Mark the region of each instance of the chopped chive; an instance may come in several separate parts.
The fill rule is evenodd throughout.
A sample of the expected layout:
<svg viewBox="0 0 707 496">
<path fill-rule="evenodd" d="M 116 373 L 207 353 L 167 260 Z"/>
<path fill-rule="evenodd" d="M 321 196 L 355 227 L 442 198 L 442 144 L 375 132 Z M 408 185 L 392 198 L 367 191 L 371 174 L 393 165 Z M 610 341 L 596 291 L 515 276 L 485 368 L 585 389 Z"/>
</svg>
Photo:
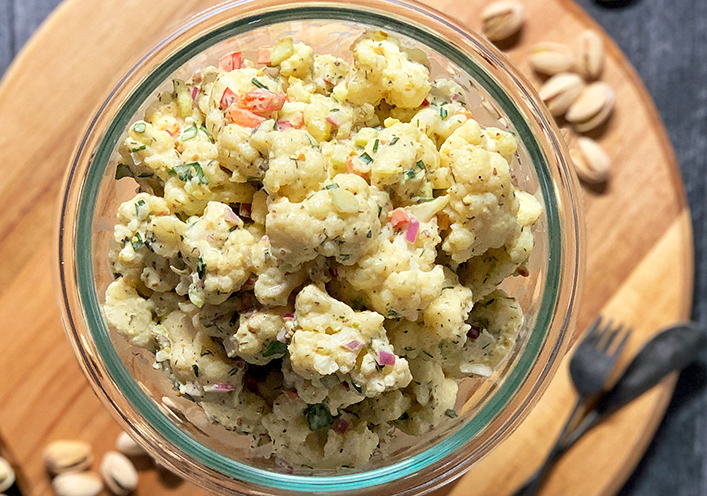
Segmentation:
<svg viewBox="0 0 707 496">
<path fill-rule="evenodd" d="M 443 105 L 439 110 L 440 118 L 441 116 L 442 120 L 446 120 L 448 116 L 448 113 L 445 107 Z"/>
<path fill-rule="evenodd" d="M 391 146 L 395 145 L 399 140 L 399 137 L 396 136 L 391 140 L 390 145 Z"/>
<path fill-rule="evenodd" d="M 275 355 L 283 355 L 287 350 L 287 346 L 285 343 L 278 341 L 272 341 L 268 346 L 263 352 L 263 357 L 269 357 Z"/>
<path fill-rule="evenodd" d="M 117 180 L 121 179 L 125 177 L 129 177 L 133 178 L 135 177 L 132 171 L 127 164 L 118 164 L 116 169 L 115 178 Z"/>
<path fill-rule="evenodd" d="M 139 217 L 139 208 L 147 203 L 143 200 L 141 199 L 136 202 L 135 207 L 136 211 L 136 215 Z"/>
<path fill-rule="evenodd" d="M 372 230 L 369 230 L 366 235 L 366 236 L 368 239 L 372 238 Z"/>
<path fill-rule="evenodd" d="M 261 89 L 268 89 L 266 85 L 265 85 L 255 78 L 252 78 L 251 82 L 257 87 Z"/>
<path fill-rule="evenodd" d="M 209 182 L 201 166 L 197 161 L 192 163 L 176 166 L 172 169 L 167 167 L 167 172 L 176 176 L 185 183 L 195 179 L 201 184 L 208 184 Z"/>
<path fill-rule="evenodd" d="M 379 139 L 375 139 L 374 144 L 372 150 L 374 153 L 378 151 L 379 143 Z"/>
<path fill-rule="evenodd" d="M 229 324 L 232 328 L 238 322 L 239 316 L 239 314 L 236 310 L 231 317 L 229 321 Z"/>
<path fill-rule="evenodd" d="M 339 185 L 337 183 L 333 183 L 326 186 L 325 187 L 326 190 L 331 190 L 340 188 L 339 187 Z"/>
<path fill-rule="evenodd" d="M 204 279 L 206 272 L 206 264 L 204 258 L 200 255 L 198 259 L 197 266 L 197 272 L 200 279 Z"/>
<path fill-rule="evenodd" d="M 415 169 L 412 168 L 404 172 L 404 178 L 407 180 L 415 179 L 416 173 Z"/>
<path fill-rule="evenodd" d="M 199 128 L 199 130 L 203 132 L 213 144 L 214 140 L 214 139 L 211 135 L 208 130 L 205 126 L 201 125 Z"/>
<path fill-rule="evenodd" d="M 329 111 L 331 112 L 337 112 L 341 110 L 338 108 L 334 108 Z"/>
<path fill-rule="evenodd" d="M 352 381 L 351 383 L 350 383 L 353 388 L 360 394 L 362 393 L 362 389 L 359 385 Z"/>
<path fill-rule="evenodd" d="M 136 233 L 131 240 L 130 239 L 134 251 L 138 251 L 143 245 L 144 247 L 144 242 L 139 232 L 136 232 Z"/>
<path fill-rule="evenodd" d="M 133 125 L 133 130 L 137 133 L 141 134 L 145 132 L 146 130 L 146 123 L 141 121 L 137 122 Z"/>
<path fill-rule="evenodd" d="M 311 431 L 315 431 L 329 426 L 333 424 L 334 420 L 327 406 L 323 404 L 319 403 L 308 406 L 303 412 L 308 425 Z"/>
<path fill-rule="evenodd" d="M 458 415 L 454 409 L 448 409 L 445 411 L 445 415 L 450 418 L 457 418 L 458 416 Z"/>
<path fill-rule="evenodd" d="M 368 153 L 364 152 L 363 154 L 359 156 L 360 159 L 367 164 L 369 164 L 374 161 L 373 160 Z"/>
<path fill-rule="evenodd" d="M 416 162 L 416 166 L 421 169 L 427 171 L 425 163 L 421 160 L 419 160 Z"/>
<path fill-rule="evenodd" d="M 131 152 L 135 153 L 146 149 L 146 145 L 141 145 L 141 146 L 134 148 L 131 149 Z"/>
<path fill-rule="evenodd" d="M 196 125 L 192 125 L 184 130 L 180 138 L 181 141 L 186 141 L 195 138 L 198 132 L 198 127 L 197 129 Z"/>
<path fill-rule="evenodd" d="M 192 367 L 195 377 L 199 378 L 199 370 L 198 365 L 194 364 L 193 363 Z"/>
</svg>

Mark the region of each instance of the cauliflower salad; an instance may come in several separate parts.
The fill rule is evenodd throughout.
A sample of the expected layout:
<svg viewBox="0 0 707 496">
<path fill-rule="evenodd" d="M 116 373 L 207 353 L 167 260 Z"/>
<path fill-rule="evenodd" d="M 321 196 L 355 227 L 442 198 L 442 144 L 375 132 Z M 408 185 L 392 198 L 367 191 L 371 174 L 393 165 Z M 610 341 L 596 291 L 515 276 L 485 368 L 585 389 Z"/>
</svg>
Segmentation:
<svg viewBox="0 0 707 496">
<path fill-rule="evenodd" d="M 383 31 L 366 32 L 351 45 L 351 60 L 315 53 L 311 47 L 286 37 L 259 53 L 256 61 L 246 60 L 239 51 L 227 54 L 214 66 L 202 68 L 186 81 L 174 79 L 172 90 L 161 93 L 146 109 L 143 120 L 132 123 L 120 147 L 115 179 L 133 178 L 140 192 L 119 207 L 109 256 L 115 278 L 106 291 L 103 310 L 108 325 L 136 346 L 148 348 L 181 395 L 199 404 L 213 422 L 251 438 L 252 446 L 297 467 L 341 469 L 362 466 L 398 432 L 418 436 L 457 416 L 456 405 L 459 379 L 489 377 L 513 347 L 524 317 L 518 302 L 497 287 L 507 276 L 527 274 L 527 261 L 533 246 L 532 227 L 542 212 L 538 200 L 517 188 L 509 166 L 518 145 L 512 132 L 480 127 L 466 107 L 464 89 L 449 78 L 432 81 L 426 58 Z"/>
</svg>

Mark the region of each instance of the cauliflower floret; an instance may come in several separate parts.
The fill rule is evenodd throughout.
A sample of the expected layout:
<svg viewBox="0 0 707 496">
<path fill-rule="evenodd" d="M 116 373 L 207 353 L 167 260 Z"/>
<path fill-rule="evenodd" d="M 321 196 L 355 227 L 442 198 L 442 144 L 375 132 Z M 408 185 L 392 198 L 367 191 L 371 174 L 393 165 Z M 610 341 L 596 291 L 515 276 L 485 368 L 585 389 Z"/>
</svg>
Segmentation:
<svg viewBox="0 0 707 496">
<path fill-rule="evenodd" d="M 226 300 L 231 293 L 239 290 L 252 273 L 251 251 L 254 241 L 252 234 L 244 228 L 242 220 L 226 205 L 216 202 L 209 202 L 202 217 L 191 220 L 184 234 L 183 247 L 183 254 L 191 270 L 188 293 L 191 301 L 200 307 L 204 302 L 217 304 Z"/>
<path fill-rule="evenodd" d="M 514 345 L 523 322 L 523 313 L 517 301 L 501 290 L 496 290 L 485 299 L 476 304 L 470 315 L 471 328 L 470 335 L 463 348 L 447 348 L 442 352 L 444 372 L 449 376 L 459 378 L 465 377 L 471 374 L 486 377 L 490 376 L 495 368 L 504 360 Z M 471 330 L 476 334 L 471 336 Z"/>
<path fill-rule="evenodd" d="M 350 70 L 349 64 L 342 59 L 328 54 L 322 55 L 315 55 L 312 71 L 312 79 L 316 85 L 317 91 L 323 94 L 329 95 L 335 86 L 346 77 Z"/>
<path fill-rule="evenodd" d="M 294 50 L 292 55 L 280 63 L 280 74 L 285 77 L 295 77 L 301 79 L 303 79 L 310 74 L 315 59 L 313 53 L 313 49 L 304 43 L 297 42 L 292 45 Z"/>
<path fill-rule="evenodd" d="M 360 402 L 365 398 L 362 392 L 349 376 L 345 376 L 344 381 L 336 375 L 328 375 L 313 379 L 305 379 L 293 371 L 288 356 L 283 359 L 282 371 L 284 379 L 284 387 L 296 390 L 299 397 L 309 404 L 323 404 L 328 407 L 332 415 L 336 415 L 339 410 Z"/>
<path fill-rule="evenodd" d="M 410 367 L 413 378 L 411 384 L 404 392 L 409 395 L 413 404 L 407 411 L 408 417 L 395 423 L 404 432 L 411 435 L 420 435 L 435 428 L 445 419 L 453 415 L 458 389 L 457 381 L 445 376 L 439 359 L 431 359 L 425 355 L 410 360 Z"/>
<path fill-rule="evenodd" d="M 362 293 L 365 304 L 388 318 L 403 317 L 412 321 L 417 320 L 419 312 L 425 309 L 441 293 L 444 281 L 444 273 L 442 267 L 434 264 L 437 255 L 436 246 L 440 241 L 436 222 L 435 218 L 429 222 L 421 223 L 417 237 L 414 243 L 407 241 L 403 233 L 396 234 L 380 241 L 376 250 L 361 258 L 358 263 L 350 267 L 338 267 L 338 279 L 351 288 Z M 387 233 L 392 229 L 387 225 Z"/>
<path fill-rule="evenodd" d="M 326 409 L 321 409 L 316 405 L 309 405 L 300 399 L 283 394 L 274 402 L 272 414 L 263 417 L 263 423 L 273 441 L 273 449 L 276 454 L 304 466 L 335 469 L 366 464 L 380 441 L 377 435 L 369 430 L 365 422 L 359 422 L 345 429 L 339 429 L 344 433 L 339 433 L 331 428 L 334 423 L 333 419 Z"/>
<path fill-rule="evenodd" d="M 316 192 L 300 203 L 292 203 L 286 198 L 280 198 L 270 203 L 266 223 L 266 231 L 273 249 L 273 255 L 283 263 L 296 266 L 313 259 L 318 255 L 333 257 L 340 263 L 350 265 L 354 263 L 373 246 L 380 231 L 380 221 L 378 215 L 380 197 L 374 194 L 373 189 L 361 178 L 352 174 L 340 174 L 323 190 Z"/>
<path fill-rule="evenodd" d="M 480 255 L 491 248 L 499 248 L 519 234 L 521 227 L 517 218 L 519 203 L 512 187 L 508 162 L 498 153 L 486 151 L 478 145 L 480 139 L 478 122 L 469 120 L 458 129 L 446 140 L 441 149 L 442 166 L 449 167 L 455 182 L 448 191 L 450 199 L 449 205 L 445 210 L 451 221 L 450 231 L 442 245 L 443 250 L 451 255 L 453 262 L 462 263 L 474 256 Z"/>
<path fill-rule="evenodd" d="M 260 153 L 269 158 L 268 167 L 263 178 L 263 183 L 269 193 L 287 197 L 290 201 L 297 202 L 304 200 L 311 191 L 319 190 L 320 186 L 327 178 L 327 162 L 319 150 L 312 146 L 316 143 L 307 131 L 292 129 L 291 130 L 273 131 L 258 130 L 252 136 L 251 143 Z"/>
<path fill-rule="evenodd" d="M 379 425 L 394 421 L 398 419 L 411 407 L 412 403 L 410 397 L 405 395 L 399 390 L 385 392 L 373 398 L 366 398 L 350 410 L 357 414 L 359 418 L 364 419 L 369 423 Z"/>
<path fill-rule="evenodd" d="M 238 183 L 243 183 L 249 180 L 258 179 L 262 177 L 264 166 L 266 161 L 253 146 L 250 141 L 251 134 L 251 130 L 234 124 L 228 124 L 223 127 L 218 136 L 217 145 L 218 158 L 221 165 L 232 171 L 232 179 Z"/>
<path fill-rule="evenodd" d="M 350 375 L 356 385 L 361 388 L 364 395 L 371 397 L 384 391 L 404 387 L 409 382 L 410 377 L 406 361 L 394 355 L 385 333 L 382 316 L 374 312 L 355 312 L 347 305 L 333 298 L 321 289 L 310 284 L 298 294 L 295 305 L 296 328 L 288 348 L 293 371 L 308 380 L 337 373 Z"/>
<path fill-rule="evenodd" d="M 431 87 L 428 68 L 421 64 L 410 59 L 409 55 L 401 49 L 398 41 L 381 31 L 366 32 L 353 43 L 352 48 L 354 64 L 346 79 L 336 86 L 333 91 L 339 101 L 347 100 L 359 105 L 366 103 L 376 105 L 383 99 L 393 106 L 408 108 L 420 107 Z"/>
<path fill-rule="evenodd" d="M 275 309 L 266 309 L 247 312 L 240 316 L 238 329 L 236 333 L 222 341 L 229 357 L 239 356 L 249 363 L 257 365 L 264 365 L 277 358 L 281 358 L 287 351 L 287 346 L 284 341 L 287 334 L 292 334 L 293 330 L 292 318 L 285 315 L 290 311 L 283 307 Z"/>
<path fill-rule="evenodd" d="M 515 137 L 512 133 L 493 127 L 487 127 L 482 132 L 483 139 L 481 145 L 484 149 L 490 152 L 498 152 L 509 164 L 511 160 L 517 149 L 517 141 Z"/>
<path fill-rule="evenodd" d="M 132 344 L 143 347 L 150 347 L 153 341 L 152 302 L 141 297 L 134 288 L 126 283 L 122 277 L 110 283 L 106 291 L 106 300 L 104 306 L 104 312 L 107 323 L 119 333 L 129 339 Z"/>
</svg>

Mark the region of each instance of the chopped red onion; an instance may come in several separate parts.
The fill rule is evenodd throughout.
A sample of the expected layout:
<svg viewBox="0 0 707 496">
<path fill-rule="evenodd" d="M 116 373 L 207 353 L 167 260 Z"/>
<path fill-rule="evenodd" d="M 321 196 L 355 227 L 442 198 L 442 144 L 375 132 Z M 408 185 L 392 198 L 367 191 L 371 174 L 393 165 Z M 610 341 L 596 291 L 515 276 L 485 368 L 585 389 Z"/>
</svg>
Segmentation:
<svg viewBox="0 0 707 496">
<path fill-rule="evenodd" d="M 480 335 L 481 331 L 480 327 L 474 324 L 471 324 L 471 328 L 470 329 L 467 333 L 467 337 L 472 340 L 476 340 Z"/>
<path fill-rule="evenodd" d="M 408 242 L 413 243 L 415 242 L 419 229 L 420 224 L 418 220 L 413 217 L 411 217 L 407 228 L 405 233 L 405 237 Z"/>
<path fill-rule="evenodd" d="M 332 430 L 337 433 L 339 434 L 343 434 L 348 430 L 349 426 L 349 422 L 343 419 L 337 419 L 332 426 Z"/>
<path fill-rule="evenodd" d="M 287 341 L 287 329 L 283 326 L 280 331 L 278 333 L 276 337 L 277 341 L 281 342 L 282 343 L 286 343 Z"/>
<path fill-rule="evenodd" d="M 225 210 L 225 215 L 226 219 L 230 221 L 235 223 L 239 223 L 240 219 L 233 211 L 228 205 Z"/>
<path fill-rule="evenodd" d="M 199 88 L 196 86 L 195 86 L 192 91 L 192 99 L 195 101 L 198 94 Z"/>
<path fill-rule="evenodd" d="M 344 346 L 351 351 L 357 351 L 361 349 L 364 345 L 364 343 L 358 340 L 353 340 L 351 341 Z"/>
<path fill-rule="evenodd" d="M 330 123 L 333 127 L 337 128 L 341 127 L 341 126 L 344 122 L 345 117 L 340 113 L 342 112 L 336 112 L 328 115 L 325 119 L 328 123 Z"/>
<path fill-rule="evenodd" d="M 294 319 L 294 314 L 290 313 L 283 315 L 284 320 L 285 319 Z"/>
<path fill-rule="evenodd" d="M 234 385 L 226 383 L 216 383 L 212 384 L 203 386 L 204 392 L 231 392 L 235 390 Z"/>
<path fill-rule="evenodd" d="M 291 129 L 294 129 L 294 127 L 290 121 L 283 119 L 279 119 L 277 122 L 277 130 L 280 131 Z"/>
<path fill-rule="evenodd" d="M 378 361 L 379 365 L 385 366 L 386 365 L 394 365 L 395 363 L 396 356 L 393 354 L 382 350 L 380 351 L 379 352 Z"/>
</svg>

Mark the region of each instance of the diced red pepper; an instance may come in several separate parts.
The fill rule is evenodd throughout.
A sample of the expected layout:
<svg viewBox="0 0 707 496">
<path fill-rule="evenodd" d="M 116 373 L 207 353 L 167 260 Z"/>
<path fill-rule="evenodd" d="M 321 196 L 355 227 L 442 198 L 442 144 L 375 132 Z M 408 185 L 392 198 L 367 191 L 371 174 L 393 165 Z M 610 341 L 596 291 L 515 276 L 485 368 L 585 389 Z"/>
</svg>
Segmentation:
<svg viewBox="0 0 707 496">
<path fill-rule="evenodd" d="M 225 117 L 230 123 L 239 125 L 243 127 L 255 128 L 256 127 L 266 120 L 266 119 L 255 114 L 247 110 L 233 106 L 231 106 L 226 111 Z"/>
<path fill-rule="evenodd" d="M 389 213 L 389 218 L 394 229 L 395 228 L 406 228 L 410 221 L 410 216 L 404 208 L 398 207 Z"/>
<path fill-rule="evenodd" d="M 219 65 L 222 70 L 229 72 L 241 68 L 242 64 L 242 52 L 233 52 L 222 57 L 219 61 Z"/>
<path fill-rule="evenodd" d="M 272 112 L 281 110 L 287 98 L 287 95 L 274 93 L 267 90 L 260 89 L 258 90 L 250 91 L 241 96 L 237 104 L 238 107 L 249 110 L 257 115 L 263 116 Z"/>
<path fill-rule="evenodd" d="M 258 64 L 270 65 L 271 61 L 272 47 L 268 48 L 260 48 L 258 51 L 257 58 L 256 60 Z"/>
<path fill-rule="evenodd" d="M 421 107 L 426 107 L 430 105 L 430 103 L 428 99 L 426 97 L 421 104 Z"/>
<path fill-rule="evenodd" d="M 237 98 L 236 94 L 229 88 L 227 87 L 222 96 L 219 107 L 222 111 L 226 109 L 236 102 Z"/>
</svg>

